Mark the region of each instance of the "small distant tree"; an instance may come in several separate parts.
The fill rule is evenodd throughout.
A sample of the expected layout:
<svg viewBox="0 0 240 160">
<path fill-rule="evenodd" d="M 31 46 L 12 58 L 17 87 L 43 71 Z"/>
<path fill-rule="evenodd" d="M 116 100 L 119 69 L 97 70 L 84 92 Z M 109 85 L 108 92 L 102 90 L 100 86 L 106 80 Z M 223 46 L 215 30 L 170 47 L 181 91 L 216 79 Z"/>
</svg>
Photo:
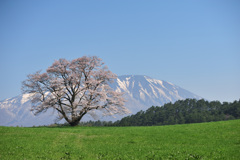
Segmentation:
<svg viewBox="0 0 240 160">
<path fill-rule="evenodd" d="M 23 93 L 28 93 L 32 94 L 32 110 L 36 115 L 45 111 L 51 108 L 57 111 L 59 120 L 64 119 L 72 126 L 77 126 L 83 116 L 88 113 L 95 118 L 96 114 L 95 111 L 98 110 L 104 115 L 124 114 L 128 113 L 128 109 L 124 107 L 124 99 L 121 93 L 114 91 L 109 85 L 117 76 L 110 71 L 104 64 L 101 59 L 95 56 L 89 57 L 85 56 L 71 61 L 64 59 L 57 60 L 43 73 L 37 72 L 33 74 L 29 74 L 27 79 L 22 83 L 22 89 Z"/>
</svg>

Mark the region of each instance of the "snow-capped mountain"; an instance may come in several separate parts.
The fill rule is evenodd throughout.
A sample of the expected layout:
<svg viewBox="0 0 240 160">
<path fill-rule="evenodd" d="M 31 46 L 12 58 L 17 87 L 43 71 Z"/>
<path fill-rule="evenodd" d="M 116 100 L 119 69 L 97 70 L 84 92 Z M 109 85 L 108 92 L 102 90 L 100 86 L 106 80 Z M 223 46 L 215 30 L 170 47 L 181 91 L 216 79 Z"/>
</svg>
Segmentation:
<svg viewBox="0 0 240 160">
<path fill-rule="evenodd" d="M 161 106 L 166 103 L 170 102 L 174 102 L 180 99 L 193 98 L 198 99 L 202 98 L 186 90 L 168 82 L 160 80 L 153 79 L 147 76 L 125 75 L 127 76 L 119 76 L 111 85 L 112 88 L 120 92 L 124 92 L 124 96 L 127 101 L 125 105 L 131 112 L 133 114 L 141 110 L 145 110 L 152 106 Z M 49 110 L 45 113 L 36 116 L 30 111 L 31 105 L 30 98 L 30 94 L 24 94 L 16 97 L 7 99 L 0 102 L 0 126 L 29 126 L 48 125 L 54 123 L 55 118 L 57 113 L 52 110 Z M 117 118 L 107 117 L 101 117 L 100 120 L 110 120 L 114 121 L 121 118 L 123 118 L 117 115 Z M 82 121 L 93 120 L 90 116 L 86 115 L 84 116 Z"/>
</svg>

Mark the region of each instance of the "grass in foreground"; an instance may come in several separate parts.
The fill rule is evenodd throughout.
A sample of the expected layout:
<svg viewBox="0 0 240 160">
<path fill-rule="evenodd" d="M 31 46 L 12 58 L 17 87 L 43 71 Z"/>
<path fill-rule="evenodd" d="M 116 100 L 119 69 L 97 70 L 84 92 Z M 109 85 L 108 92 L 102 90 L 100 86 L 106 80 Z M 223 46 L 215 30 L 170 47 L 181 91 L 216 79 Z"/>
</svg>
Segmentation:
<svg viewBox="0 0 240 160">
<path fill-rule="evenodd" d="M 0 159 L 4 160 L 7 159 L 112 159 L 185 159 L 239 159 L 240 155 L 240 120 L 234 120 L 230 121 L 215 122 L 207 123 L 193 124 L 147 127 L 85 127 L 43 128 L 28 128 L 6 127 L 0 127 Z"/>
</svg>

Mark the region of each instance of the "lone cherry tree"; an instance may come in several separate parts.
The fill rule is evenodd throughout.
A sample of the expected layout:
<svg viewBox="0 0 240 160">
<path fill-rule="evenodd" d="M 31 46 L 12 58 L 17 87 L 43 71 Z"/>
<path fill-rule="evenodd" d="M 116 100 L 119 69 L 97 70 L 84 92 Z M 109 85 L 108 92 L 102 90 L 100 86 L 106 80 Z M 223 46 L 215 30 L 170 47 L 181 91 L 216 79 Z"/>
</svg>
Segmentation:
<svg viewBox="0 0 240 160">
<path fill-rule="evenodd" d="M 22 83 L 22 87 L 23 93 L 31 93 L 32 110 L 36 115 L 49 109 L 52 108 L 58 112 L 58 119 L 60 120 L 64 118 L 71 126 L 77 126 L 84 115 L 88 113 L 92 116 L 96 116 L 96 110 L 101 111 L 102 115 L 106 115 L 123 114 L 128 113 L 128 109 L 123 106 L 125 101 L 121 93 L 114 91 L 109 85 L 117 76 L 110 71 L 104 64 L 101 59 L 95 56 L 89 57 L 86 56 L 70 61 L 63 59 L 56 60 L 46 71 L 44 74 L 39 71 L 33 74 L 29 74 L 27 79 Z"/>
</svg>

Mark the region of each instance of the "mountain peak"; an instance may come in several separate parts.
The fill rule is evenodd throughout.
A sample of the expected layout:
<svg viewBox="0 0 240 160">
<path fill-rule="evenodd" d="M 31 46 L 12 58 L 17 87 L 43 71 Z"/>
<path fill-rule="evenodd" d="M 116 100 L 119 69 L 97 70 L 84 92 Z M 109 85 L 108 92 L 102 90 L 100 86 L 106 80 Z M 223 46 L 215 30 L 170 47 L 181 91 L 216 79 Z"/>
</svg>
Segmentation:
<svg viewBox="0 0 240 160">
<path fill-rule="evenodd" d="M 137 79 L 140 78 L 138 79 L 144 78 L 148 78 L 153 79 L 151 77 L 144 75 L 120 75 L 122 76 L 118 76 L 118 78 L 123 79 L 133 79 L 131 78 L 136 79 Z"/>
<path fill-rule="evenodd" d="M 154 79 L 148 76 L 142 75 L 125 75 L 123 76 L 119 76 L 118 78 L 112 86 L 114 89 L 119 91 L 120 92 L 125 92 L 126 98 L 127 96 L 130 101 L 132 101 L 136 100 L 149 107 L 153 105 L 161 106 L 162 105 L 169 102 L 174 102 L 180 99 L 193 98 L 197 99 L 201 99 L 202 98 L 180 87 L 166 81 Z M 131 98 L 133 99 L 129 99 L 129 97 Z"/>
</svg>

